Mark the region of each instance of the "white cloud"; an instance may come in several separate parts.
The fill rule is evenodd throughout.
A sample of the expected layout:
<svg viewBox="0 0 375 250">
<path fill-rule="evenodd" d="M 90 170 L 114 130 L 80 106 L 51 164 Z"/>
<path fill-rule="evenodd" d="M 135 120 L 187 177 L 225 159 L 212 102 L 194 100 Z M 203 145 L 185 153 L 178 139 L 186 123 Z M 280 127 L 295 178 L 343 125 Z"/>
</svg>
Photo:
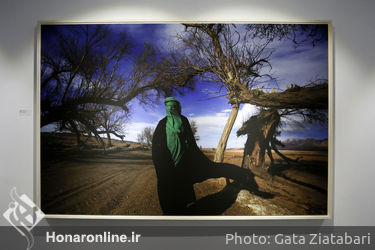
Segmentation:
<svg viewBox="0 0 375 250">
<path fill-rule="evenodd" d="M 136 122 L 133 122 L 126 124 L 125 131 L 126 137 L 125 135 L 125 140 L 129 141 L 133 141 L 136 142 L 137 140 L 137 136 L 143 129 L 147 127 L 151 127 L 154 129 L 156 128 L 157 124 L 158 123 L 154 123 Z"/>
<path fill-rule="evenodd" d="M 225 109 L 221 111 L 225 113 L 229 113 L 233 110 L 229 109 Z"/>
<path fill-rule="evenodd" d="M 280 84 L 281 82 L 281 88 L 285 88 L 285 85 L 296 84 L 302 85 L 318 78 L 328 78 L 328 67 L 327 48 L 321 47 L 317 47 L 313 48 L 310 43 L 296 49 L 292 47 L 288 48 L 284 47 L 277 50 L 271 60 L 273 76 L 277 77 Z M 280 49 L 281 51 L 277 53 Z"/>
<path fill-rule="evenodd" d="M 205 115 L 194 117 L 188 117 L 196 121 L 198 129 L 198 134 L 200 137 L 200 141 L 197 142 L 204 147 L 216 147 L 218 143 L 222 133 L 225 125 L 230 114 L 231 109 L 226 109 L 221 112 L 214 115 Z M 256 107 L 250 104 L 244 104 L 241 108 L 239 112 L 227 144 L 227 148 L 242 147 L 246 141 L 246 137 L 236 137 L 236 131 L 242 126 L 242 122 L 247 120 L 250 116 L 256 113 Z"/>
<path fill-rule="evenodd" d="M 150 116 L 156 118 L 156 120 L 160 120 L 166 115 L 163 113 L 156 112 L 154 111 L 150 112 L 146 111 Z"/>
<path fill-rule="evenodd" d="M 198 134 L 201 138 L 205 136 L 210 136 L 219 134 L 219 137 L 225 125 L 227 118 L 227 116 L 214 116 L 206 115 L 208 116 L 205 116 L 191 117 L 196 121 L 198 129 Z"/>
<path fill-rule="evenodd" d="M 217 118 L 218 117 L 228 117 L 231 111 L 231 109 L 225 109 L 221 111 L 222 112 L 216 113 Z"/>
<path fill-rule="evenodd" d="M 226 117 L 229 115 L 226 113 L 222 112 L 220 113 L 216 113 L 216 117 Z"/>
<path fill-rule="evenodd" d="M 292 115 L 290 116 L 281 118 L 282 126 L 282 131 L 285 132 L 293 132 L 302 131 L 306 129 L 303 127 L 304 121 L 303 117 L 298 115 Z"/>
<path fill-rule="evenodd" d="M 53 132 L 58 128 L 58 124 L 57 123 L 53 123 L 51 124 L 46 125 L 42 127 L 41 128 L 41 132 Z"/>
<path fill-rule="evenodd" d="M 257 113 L 257 109 L 256 106 L 249 104 L 243 104 L 243 105 L 239 112 L 236 120 L 234 126 L 234 130 L 236 130 L 236 131 L 242 126 L 243 122 L 247 121 L 251 116 Z"/>
<path fill-rule="evenodd" d="M 178 33 L 182 33 L 184 30 L 184 26 L 180 24 L 165 24 L 162 29 L 160 29 L 156 42 L 158 46 L 164 49 L 167 49 L 174 45 L 178 42 L 177 35 Z"/>
</svg>

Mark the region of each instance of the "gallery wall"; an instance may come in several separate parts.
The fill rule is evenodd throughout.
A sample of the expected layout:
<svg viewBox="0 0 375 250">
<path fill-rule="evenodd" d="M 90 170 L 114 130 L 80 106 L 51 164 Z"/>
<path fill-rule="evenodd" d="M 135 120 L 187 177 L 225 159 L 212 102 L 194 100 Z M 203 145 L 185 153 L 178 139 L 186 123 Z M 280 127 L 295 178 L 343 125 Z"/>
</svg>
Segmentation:
<svg viewBox="0 0 375 250">
<path fill-rule="evenodd" d="M 294 21 L 305 20 L 331 20 L 333 27 L 334 51 L 334 63 L 333 67 L 334 85 L 333 168 L 334 172 L 333 187 L 333 216 L 332 220 L 276 221 L 226 221 L 222 222 L 206 221 L 197 222 L 193 221 L 182 222 L 176 221 L 100 221 L 104 224 L 151 225 L 328 225 L 375 225 L 374 200 L 375 180 L 374 152 L 375 128 L 375 51 L 373 47 L 375 43 L 375 22 L 372 16 L 375 6 L 375 2 L 371 0 L 352 1 L 348 0 L 289 0 L 281 1 L 277 0 L 257 1 L 252 0 L 216 1 L 197 0 L 193 1 L 145 1 L 109 0 L 105 1 L 73 0 L 60 1 L 56 0 L 1 0 L 0 7 L 0 118 L 1 123 L 0 136 L 0 212 L 5 211 L 10 201 L 9 192 L 15 186 L 19 194 L 25 193 L 30 197 L 34 197 L 35 155 L 35 65 L 36 28 L 38 20 L 103 21 L 139 21 L 158 20 L 162 21 L 199 20 L 282 20 Z M 48 220 L 48 224 L 97 223 L 92 221 L 62 220 Z M 0 225 L 8 225 L 1 216 Z"/>
</svg>

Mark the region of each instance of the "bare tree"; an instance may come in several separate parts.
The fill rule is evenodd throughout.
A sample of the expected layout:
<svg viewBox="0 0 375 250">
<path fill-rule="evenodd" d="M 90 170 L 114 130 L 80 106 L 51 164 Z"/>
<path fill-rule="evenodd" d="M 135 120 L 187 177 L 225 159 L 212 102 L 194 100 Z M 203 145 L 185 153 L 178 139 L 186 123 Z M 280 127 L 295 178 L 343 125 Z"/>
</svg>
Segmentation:
<svg viewBox="0 0 375 250">
<path fill-rule="evenodd" d="M 192 131 L 194 137 L 196 141 L 199 141 L 200 139 L 199 135 L 197 135 L 197 133 L 198 129 L 197 124 L 195 120 L 190 120 L 190 124 Z"/>
<path fill-rule="evenodd" d="M 111 138 L 111 134 L 122 140 L 124 139 L 125 135 L 125 127 L 124 127 L 127 121 L 128 117 L 128 113 L 124 112 L 118 107 L 114 106 L 114 107 L 110 106 L 98 113 L 99 121 L 99 128 L 103 129 L 102 133 L 105 133 L 107 138 L 107 144 L 108 146 L 112 146 Z"/>
<path fill-rule="evenodd" d="M 154 131 L 155 130 L 151 127 L 146 127 L 141 131 L 142 132 L 138 134 L 137 138 L 138 142 L 144 145 L 151 146 L 152 144 L 152 139 Z"/>
<path fill-rule="evenodd" d="M 173 92 L 171 83 L 159 81 L 157 66 L 159 60 L 155 50 L 146 44 L 141 54 L 136 57 L 132 56 L 131 50 L 132 46 L 130 41 L 125 33 L 113 34 L 108 25 L 93 25 L 51 26 L 42 26 L 43 40 L 41 62 L 41 127 L 50 124 L 59 124 L 61 129 L 68 129 L 77 134 L 77 140 L 81 141 L 80 137 L 83 133 L 92 134 L 102 143 L 101 135 L 106 134 L 110 143 L 110 134 L 123 138 L 122 127 L 123 120 L 129 113 L 129 102 L 136 98 L 143 104 L 151 104 L 162 95 Z"/>
<path fill-rule="evenodd" d="M 280 129 L 283 123 L 281 118 L 285 118 L 291 122 L 291 123 L 303 128 L 305 123 L 312 123 L 313 121 L 323 123 L 327 121 L 327 114 L 325 110 L 293 109 L 283 109 L 283 110 L 271 108 L 267 109 L 261 108 L 258 114 L 254 115 L 244 122 L 241 128 L 237 132 L 237 136 L 247 135 L 247 140 L 245 144 L 242 167 L 251 168 L 254 166 L 259 167 L 264 167 L 265 158 L 266 152 L 271 162 L 271 166 L 274 162 L 274 159 L 272 155 L 272 151 L 279 155 L 283 160 L 289 163 L 297 161 L 298 159 L 292 159 L 284 155 L 278 150 L 278 146 L 284 147 L 282 142 L 277 139 L 281 132 Z M 299 122 L 291 117 L 303 117 L 303 122 Z"/>
<path fill-rule="evenodd" d="M 73 119 L 66 122 L 60 122 L 57 128 L 59 131 L 63 130 L 68 131 L 76 135 L 77 141 L 77 146 L 80 147 L 86 143 L 82 140 L 82 136 L 91 137 L 92 134 L 96 138 L 103 148 L 106 146 L 103 140 L 102 135 L 106 135 L 107 139 L 107 145 L 108 147 L 112 146 L 111 135 L 123 140 L 125 136 L 125 125 L 127 121 L 128 117 L 128 113 L 123 112 L 121 108 L 113 106 L 95 105 L 86 105 L 86 112 L 82 114 L 82 116 L 74 120 Z"/>
<path fill-rule="evenodd" d="M 237 97 L 242 86 L 251 89 L 259 84 L 257 80 L 263 77 L 270 78 L 270 75 L 262 74 L 261 70 L 269 66 L 269 58 L 272 52 L 266 49 L 269 41 L 255 43 L 250 40 L 248 35 L 241 36 L 241 33 L 237 31 L 235 26 L 219 24 L 186 24 L 186 34 L 179 36 L 184 45 L 184 52 L 185 56 L 183 61 L 185 69 L 189 68 L 202 77 L 219 84 L 226 89 L 228 97 L 231 101 L 232 109 L 218 145 L 214 160 L 218 162 L 222 162 L 226 145 L 228 139 L 238 113 L 240 105 L 240 101 Z"/>
<path fill-rule="evenodd" d="M 185 24 L 185 32 L 178 36 L 181 45 L 169 57 L 166 64 L 171 65 L 168 73 L 169 80 L 177 83 L 182 86 L 186 83 L 191 83 L 200 78 L 216 83 L 220 89 L 225 87 L 227 100 L 231 104 L 232 109 L 221 136 L 214 160 L 222 163 L 227 142 L 237 116 L 241 103 L 250 103 L 258 106 L 272 108 L 324 108 L 328 107 L 327 83 L 316 86 L 305 86 L 279 92 L 271 93 L 262 90 L 273 78 L 270 72 L 271 67 L 270 60 L 273 50 L 269 48 L 269 44 L 276 39 L 290 39 L 297 45 L 310 39 L 315 43 L 318 39 L 319 27 L 312 25 L 241 25 L 219 24 Z M 306 39 L 299 39 L 299 34 L 303 34 Z"/>
</svg>

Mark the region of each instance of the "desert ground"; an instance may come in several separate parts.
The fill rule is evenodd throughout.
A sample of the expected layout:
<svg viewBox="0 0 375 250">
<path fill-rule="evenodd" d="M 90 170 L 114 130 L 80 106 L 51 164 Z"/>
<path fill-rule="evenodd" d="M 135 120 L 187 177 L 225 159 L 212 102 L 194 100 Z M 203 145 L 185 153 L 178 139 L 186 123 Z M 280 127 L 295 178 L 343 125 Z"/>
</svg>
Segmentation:
<svg viewBox="0 0 375 250">
<path fill-rule="evenodd" d="M 42 133 L 41 140 L 41 204 L 43 212 L 47 214 L 113 215 L 162 215 L 158 200 L 156 176 L 151 157 L 151 149 L 136 143 L 124 142 L 113 140 L 113 146 L 107 149 L 105 153 L 92 138 L 87 141 L 87 147 L 78 149 L 73 135 Z M 290 158 L 300 158 L 299 162 L 288 165 L 275 155 L 276 164 L 268 169 L 267 174 L 254 170 L 255 180 L 259 187 L 258 192 L 250 192 L 235 185 L 227 185 L 227 180 L 223 178 L 210 179 L 194 185 L 197 202 L 191 206 L 195 208 L 195 214 L 202 215 L 245 215 L 254 216 L 267 215 L 271 216 L 280 215 L 325 215 L 327 211 L 328 151 L 314 151 L 280 150 Z M 243 150 L 226 150 L 224 162 L 230 163 L 241 166 Z M 203 149 L 204 153 L 212 160 L 214 150 Z"/>
</svg>

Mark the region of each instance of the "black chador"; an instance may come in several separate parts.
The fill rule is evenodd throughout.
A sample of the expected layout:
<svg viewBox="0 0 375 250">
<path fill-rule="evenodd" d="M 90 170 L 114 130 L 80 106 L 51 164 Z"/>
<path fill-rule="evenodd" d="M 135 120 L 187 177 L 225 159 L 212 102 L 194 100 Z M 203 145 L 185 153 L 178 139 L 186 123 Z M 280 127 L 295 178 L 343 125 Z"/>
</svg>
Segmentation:
<svg viewBox="0 0 375 250">
<path fill-rule="evenodd" d="M 231 164 L 221 164 L 210 161 L 201 151 L 197 145 L 190 125 L 188 120 L 185 116 L 181 115 L 181 106 L 177 99 L 173 97 L 169 97 L 164 100 L 166 108 L 167 116 L 160 120 L 153 134 L 152 147 L 152 158 L 155 168 L 157 176 L 157 186 L 160 204 L 164 215 L 182 215 L 187 213 L 186 209 L 188 205 L 196 200 L 193 185 L 198 182 L 201 182 L 209 178 L 226 177 L 231 178 L 240 182 L 249 182 L 252 177 L 251 172 L 247 170 Z M 251 185 L 256 185 L 254 181 Z"/>
</svg>

